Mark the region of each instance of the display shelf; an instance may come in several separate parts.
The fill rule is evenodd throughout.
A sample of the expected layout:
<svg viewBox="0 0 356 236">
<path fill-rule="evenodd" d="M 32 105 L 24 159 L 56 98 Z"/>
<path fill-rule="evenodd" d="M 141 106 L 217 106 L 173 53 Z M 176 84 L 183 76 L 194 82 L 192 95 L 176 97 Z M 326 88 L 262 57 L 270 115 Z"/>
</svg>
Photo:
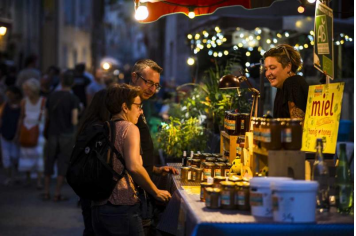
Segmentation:
<svg viewBox="0 0 356 236">
<path fill-rule="evenodd" d="M 224 154 L 224 150 L 228 149 L 229 151 L 229 162 L 232 163 L 236 157 L 237 140 L 238 136 L 235 136 L 227 134 L 225 131 L 221 131 L 220 136 L 221 134 L 220 141 L 220 152 L 223 156 Z"/>
</svg>

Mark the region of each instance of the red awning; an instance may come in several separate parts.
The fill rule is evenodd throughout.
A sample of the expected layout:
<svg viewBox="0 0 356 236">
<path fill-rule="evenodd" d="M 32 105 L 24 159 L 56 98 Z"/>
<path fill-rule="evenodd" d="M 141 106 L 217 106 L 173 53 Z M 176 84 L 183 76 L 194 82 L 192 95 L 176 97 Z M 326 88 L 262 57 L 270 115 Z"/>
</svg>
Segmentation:
<svg viewBox="0 0 356 236">
<path fill-rule="evenodd" d="M 181 13 L 187 15 L 190 11 L 194 11 L 195 16 L 210 14 L 214 13 L 218 8 L 232 6 L 241 6 L 247 9 L 270 6 L 274 0 L 169 0 L 165 1 L 161 0 L 134 0 L 137 7 L 139 3 L 145 3 L 149 13 L 148 17 L 144 20 L 138 21 L 142 23 L 147 23 L 155 21 L 162 17 L 166 15 L 177 13 Z"/>
</svg>

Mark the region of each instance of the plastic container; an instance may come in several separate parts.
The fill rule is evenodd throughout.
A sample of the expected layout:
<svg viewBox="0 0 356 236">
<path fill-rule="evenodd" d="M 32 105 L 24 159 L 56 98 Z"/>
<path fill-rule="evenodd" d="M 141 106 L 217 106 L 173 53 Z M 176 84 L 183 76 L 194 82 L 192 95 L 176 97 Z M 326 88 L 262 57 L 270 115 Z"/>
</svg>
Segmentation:
<svg viewBox="0 0 356 236">
<path fill-rule="evenodd" d="M 316 181 L 310 181 L 296 180 L 294 181 L 282 181 L 271 183 L 271 187 L 273 194 L 273 217 L 274 221 L 278 222 L 293 223 L 310 223 L 315 222 L 316 199 L 318 184 Z"/>
<path fill-rule="evenodd" d="M 251 212 L 253 216 L 260 217 L 273 217 L 272 202 L 272 194 L 271 190 L 270 185 L 272 182 L 283 181 L 288 181 L 292 180 L 291 178 L 283 177 L 255 177 L 250 180 L 250 200 Z"/>
</svg>

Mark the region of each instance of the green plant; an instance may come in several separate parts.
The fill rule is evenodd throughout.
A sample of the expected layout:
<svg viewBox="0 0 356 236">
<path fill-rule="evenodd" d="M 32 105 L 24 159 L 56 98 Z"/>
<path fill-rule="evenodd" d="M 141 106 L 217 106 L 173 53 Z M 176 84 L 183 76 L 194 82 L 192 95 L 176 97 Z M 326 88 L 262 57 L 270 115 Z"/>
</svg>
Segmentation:
<svg viewBox="0 0 356 236">
<path fill-rule="evenodd" d="M 198 119 L 191 117 L 185 120 L 181 120 L 177 118 L 170 117 L 170 123 L 163 123 L 160 131 L 157 135 L 158 144 L 158 148 L 162 149 L 167 156 L 178 157 L 182 156 L 184 150 L 189 151 L 202 151 L 206 149 L 205 128 L 201 126 Z"/>
</svg>

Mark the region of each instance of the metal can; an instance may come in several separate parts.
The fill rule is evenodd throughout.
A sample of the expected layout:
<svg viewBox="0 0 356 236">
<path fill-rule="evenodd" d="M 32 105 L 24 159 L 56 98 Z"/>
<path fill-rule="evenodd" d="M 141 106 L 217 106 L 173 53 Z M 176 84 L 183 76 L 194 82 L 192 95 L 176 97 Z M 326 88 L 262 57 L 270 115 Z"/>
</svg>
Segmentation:
<svg viewBox="0 0 356 236">
<path fill-rule="evenodd" d="M 250 183 L 248 182 L 243 181 L 241 182 L 237 182 L 236 185 L 235 204 L 239 210 L 248 210 L 250 209 L 249 198 L 249 191 Z"/>
<path fill-rule="evenodd" d="M 188 175 L 190 171 L 191 168 L 189 167 L 182 167 L 181 170 L 181 182 L 188 182 Z"/>
<path fill-rule="evenodd" d="M 216 209 L 220 208 L 220 196 L 221 190 L 218 188 L 216 188 L 206 187 L 205 190 L 207 194 L 206 195 L 205 201 L 206 205 L 207 208 Z"/>
<path fill-rule="evenodd" d="M 235 188 L 236 184 L 232 182 L 228 181 L 222 181 L 220 183 L 222 191 L 221 192 L 221 208 L 226 209 L 234 209 L 236 208 L 235 203 Z"/>
<path fill-rule="evenodd" d="M 209 187 L 213 187 L 213 183 L 202 182 L 200 185 L 201 187 L 200 196 L 200 200 L 204 202 L 205 202 L 206 194 L 206 188 Z"/>
</svg>

